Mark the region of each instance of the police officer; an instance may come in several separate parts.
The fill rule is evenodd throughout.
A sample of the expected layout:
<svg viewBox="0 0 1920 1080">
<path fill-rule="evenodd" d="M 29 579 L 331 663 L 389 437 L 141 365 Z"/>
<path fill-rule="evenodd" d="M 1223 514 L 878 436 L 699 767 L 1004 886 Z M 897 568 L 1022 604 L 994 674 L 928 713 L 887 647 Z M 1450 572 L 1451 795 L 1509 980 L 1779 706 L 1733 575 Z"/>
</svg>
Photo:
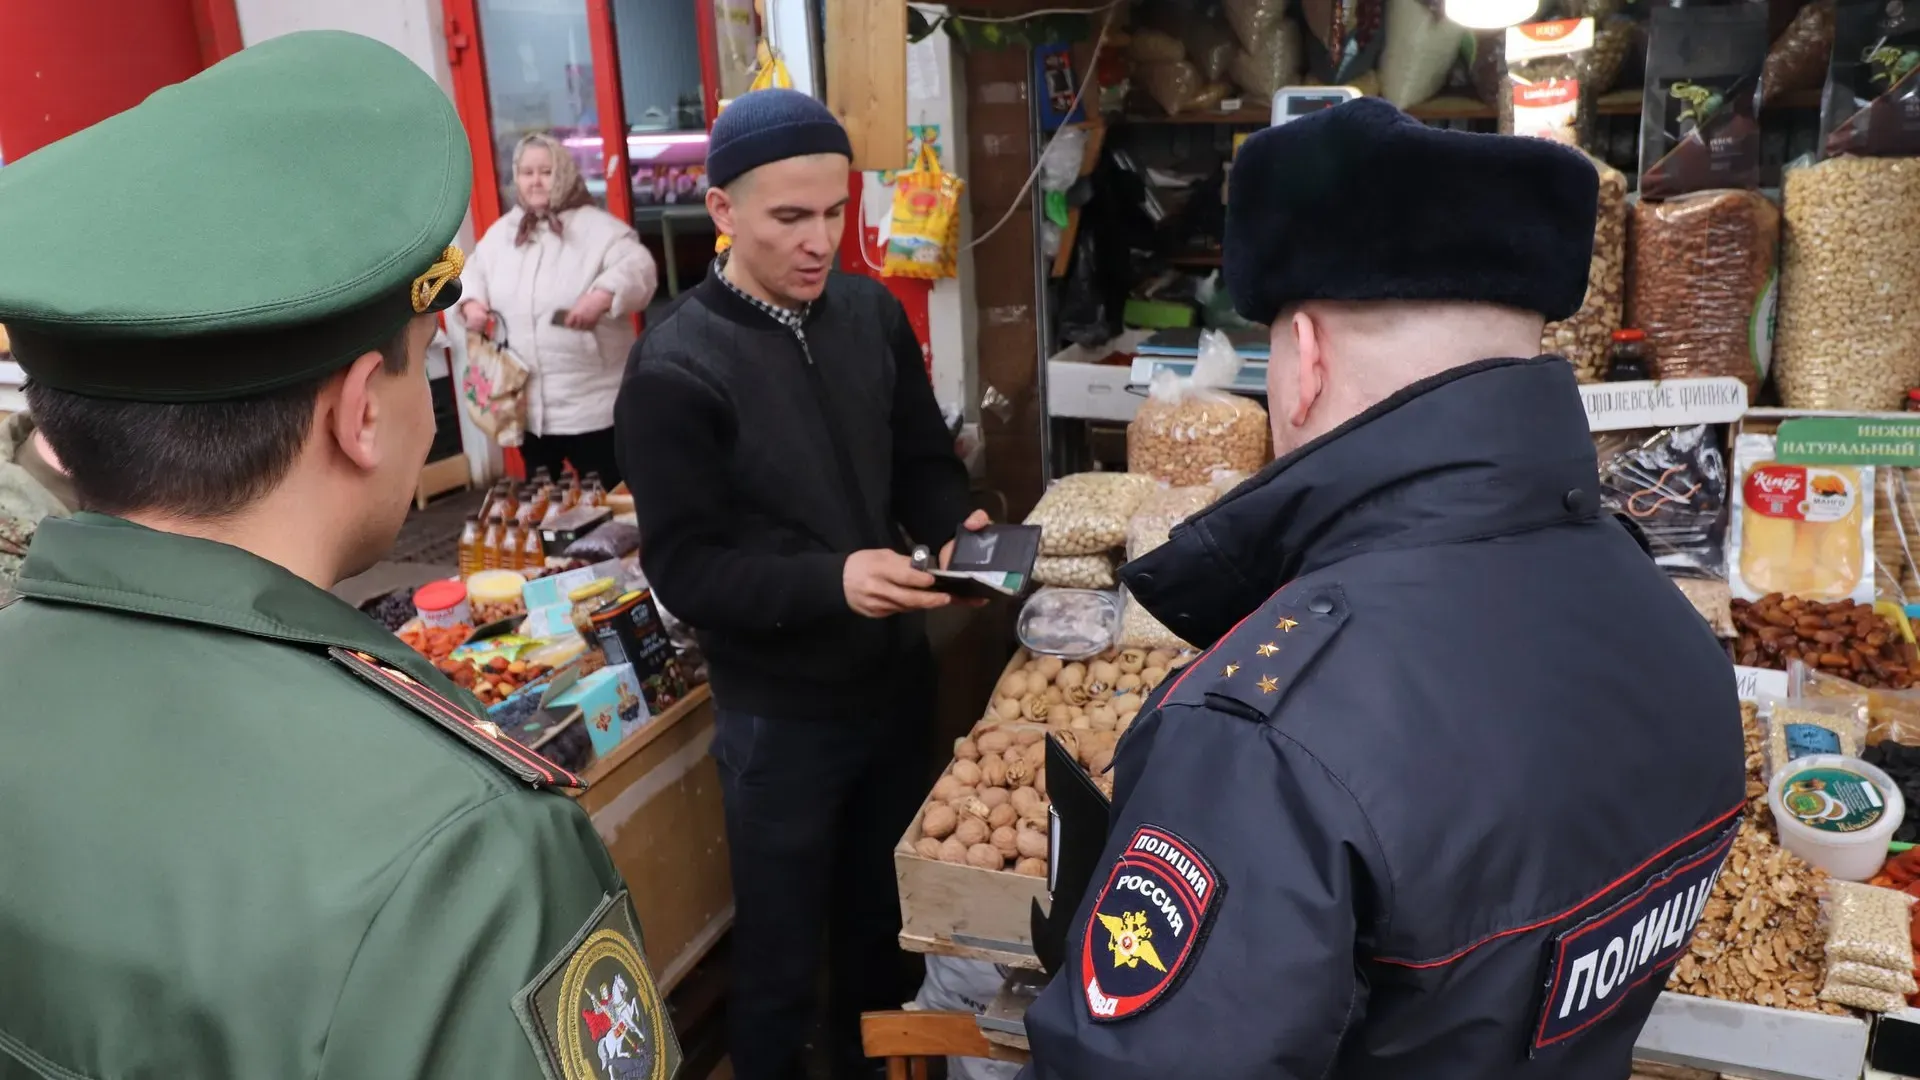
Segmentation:
<svg viewBox="0 0 1920 1080">
<path fill-rule="evenodd" d="M 1226 278 L 1240 313 L 1272 326 L 1268 393 L 1279 460 L 1124 571 L 1133 593 L 1176 633 L 1210 647 L 1127 734 L 1118 750 L 1112 832 L 1069 936 L 1066 963 L 1027 1016 L 1036 1079 L 1621 1080 L 1633 1045 L 1697 918 L 1737 827 L 1744 789 L 1738 705 L 1731 668 L 1708 628 L 1597 499 L 1596 458 L 1570 365 L 1537 352 L 1544 320 L 1568 317 L 1583 302 L 1595 215 L 1596 173 L 1578 154 L 1548 142 L 1430 130 L 1378 100 L 1359 100 L 1253 136 L 1231 171 Z"/>
<path fill-rule="evenodd" d="M 314 31 L 258 45 L 118 116 L 7 166 L 0 178 L 0 306 L 37 420 L 74 486 L 82 512 L 39 528 L 0 627 L 0 1077 L 670 1077 L 679 1062 L 622 882 L 583 811 L 560 791 L 580 781 L 488 728 L 473 701 L 397 640 L 326 590 L 380 558 L 401 524 L 434 429 L 424 356 L 437 314 L 459 298 L 460 252 L 447 247 L 467 210 L 471 165 L 459 117 L 433 81 L 397 52 L 363 37 Z"/>
</svg>

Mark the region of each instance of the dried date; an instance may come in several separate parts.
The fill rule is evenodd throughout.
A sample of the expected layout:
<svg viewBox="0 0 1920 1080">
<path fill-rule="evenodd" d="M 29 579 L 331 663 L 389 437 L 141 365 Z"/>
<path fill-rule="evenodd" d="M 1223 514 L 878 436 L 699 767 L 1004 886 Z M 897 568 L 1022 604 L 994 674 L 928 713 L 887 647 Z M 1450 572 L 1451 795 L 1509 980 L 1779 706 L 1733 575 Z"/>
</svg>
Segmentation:
<svg viewBox="0 0 1920 1080">
<path fill-rule="evenodd" d="M 1775 593 L 1753 602 L 1734 600 L 1731 606 L 1736 629 L 1735 660 L 1745 666 L 1784 670 L 1792 659 L 1870 688 L 1910 689 L 1914 684 L 1916 653 L 1897 628 L 1867 605 L 1844 600 L 1823 603 Z"/>
</svg>

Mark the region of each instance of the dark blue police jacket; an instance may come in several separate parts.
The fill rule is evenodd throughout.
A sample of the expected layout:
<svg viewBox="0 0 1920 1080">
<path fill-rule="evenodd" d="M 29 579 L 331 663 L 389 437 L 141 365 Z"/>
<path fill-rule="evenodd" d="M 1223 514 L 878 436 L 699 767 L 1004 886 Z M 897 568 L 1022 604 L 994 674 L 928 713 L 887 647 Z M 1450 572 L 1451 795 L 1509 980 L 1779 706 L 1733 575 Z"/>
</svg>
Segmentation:
<svg viewBox="0 0 1920 1080">
<path fill-rule="evenodd" d="M 1634 1043 L 1698 917 L 1738 825 L 1744 794 L 1742 738 L 1733 669 L 1708 627 L 1619 524 L 1599 511 L 1595 453 L 1571 368 L 1559 358 L 1482 361 L 1415 385 L 1266 469 L 1124 572 L 1135 596 L 1187 641 L 1212 644 L 1143 715 L 1118 748 L 1112 834 L 1068 938 L 1067 962 L 1026 1017 L 1037 1080 L 1501 1080 L 1625 1080 Z"/>
</svg>

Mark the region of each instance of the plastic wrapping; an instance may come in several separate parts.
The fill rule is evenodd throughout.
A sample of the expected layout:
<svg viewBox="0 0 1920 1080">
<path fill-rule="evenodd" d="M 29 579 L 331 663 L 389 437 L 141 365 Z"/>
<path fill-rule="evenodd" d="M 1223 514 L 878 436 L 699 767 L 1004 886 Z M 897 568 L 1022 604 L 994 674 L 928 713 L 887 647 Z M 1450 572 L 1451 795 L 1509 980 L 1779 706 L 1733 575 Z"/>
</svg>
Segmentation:
<svg viewBox="0 0 1920 1080">
<path fill-rule="evenodd" d="M 1920 384 L 1920 158 L 1842 157 L 1787 169 L 1784 180 L 1785 236 L 1778 319 L 1777 382 L 1783 404 L 1791 409 L 1892 410 L 1902 407 L 1907 390 Z"/>
<path fill-rule="evenodd" d="M 1788 666 L 1790 696 L 1795 698 L 1837 700 L 1866 708 L 1868 719 L 1865 750 L 1859 755 L 1870 763 L 1894 773 L 1875 753 L 1874 746 L 1889 741 L 1920 749 L 1920 692 L 1908 690 L 1870 689 L 1848 679 L 1809 668 L 1804 661 L 1793 661 Z"/>
<path fill-rule="evenodd" d="M 1363 85 L 1356 81 L 1372 73 L 1382 45 L 1385 0 L 1301 0 L 1300 13 L 1308 31 L 1307 51 L 1312 73 L 1324 83 Z"/>
<path fill-rule="evenodd" d="M 1050 485 L 1024 523 L 1042 528 L 1041 554 L 1048 556 L 1089 555 L 1106 553 L 1125 544 L 1127 525 L 1142 500 L 1158 486 L 1152 478 L 1129 473 L 1095 472 L 1069 475 Z"/>
<path fill-rule="evenodd" d="M 1594 48 L 1582 59 L 1581 78 L 1592 83 L 1592 94 L 1597 96 L 1607 93 L 1616 85 L 1638 35 L 1637 26 L 1632 19 L 1622 16 L 1614 16 L 1596 20 Z"/>
<path fill-rule="evenodd" d="M 1769 698 L 1761 700 L 1761 719 L 1766 735 L 1766 776 L 1770 778 L 1794 759 L 1823 754 L 1857 757 L 1864 747 L 1869 727 L 1868 709 L 1864 701 L 1835 697 L 1816 697 L 1785 700 Z"/>
<path fill-rule="evenodd" d="M 1231 60 L 1239 45 L 1233 32 L 1215 12 L 1191 15 L 1182 36 L 1186 56 L 1207 83 L 1217 81 L 1226 75 Z"/>
<path fill-rule="evenodd" d="M 1892 602 L 1904 609 L 1908 601 L 1905 580 L 1912 572 L 1912 557 L 1916 543 L 1920 545 L 1920 534 L 1913 531 L 1913 507 L 1904 469 L 1881 467 L 1875 469 L 1874 549 L 1877 599 Z"/>
<path fill-rule="evenodd" d="M 1114 593 L 1087 590 L 1046 588 L 1038 591 L 1023 606 L 1017 621 L 1016 634 L 1020 643 L 1033 653 L 1073 660 L 1095 655 L 1112 646 L 1120 624 L 1120 606 Z"/>
<path fill-rule="evenodd" d="M 585 560 L 592 564 L 620 559 L 638 550 L 640 543 L 640 531 L 637 525 L 614 521 L 609 521 L 569 544 L 562 553 L 564 558 Z"/>
<path fill-rule="evenodd" d="M 1129 523 L 1127 538 L 1127 559 L 1136 559 L 1167 542 L 1171 529 L 1209 506 L 1218 498 L 1218 489 L 1210 484 L 1206 485 L 1164 488 L 1148 496 L 1142 503 Z"/>
<path fill-rule="evenodd" d="M 1876 470 L 1880 480 L 1877 484 L 1877 506 L 1884 513 L 1890 508 L 1894 515 L 1893 522 L 1899 536 L 1903 562 L 1899 569 L 1899 590 L 1903 607 L 1908 603 L 1920 603 L 1920 470 L 1882 467 Z"/>
<path fill-rule="evenodd" d="M 1639 201 L 1632 215 L 1632 271 L 1629 275 L 1628 320 L 1646 333 L 1656 379 L 1731 375 L 1747 382 L 1750 398 L 1756 398 L 1771 361 L 1773 316 L 1778 284 L 1775 270 L 1780 214 L 1771 202 L 1754 190 L 1708 191 L 1662 203 Z"/>
<path fill-rule="evenodd" d="M 1127 648 L 1192 650 L 1191 646 L 1168 629 L 1129 593 L 1125 600 L 1117 644 Z"/>
<path fill-rule="evenodd" d="M 1244 49 L 1255 52 L 1263 50 L 1271 36 L 1284 25 L 1293 25 L 1284 18 L 1287 7 L 1286 0 L 1223 0 L 1222 6 L 1225 17 Z"/>
<path fill-rule="evenodd" d="M 1624 320 L 1628 181 L 1625 175 L 1595 159 L 1589 158 L 1599 175 L 1595 239 L 1590 265 L 1588 289 L 1580 310 L 1565 320 L 1547 324 L 1542 334 L 1541 352 L 1564 357 L 1573 365 L 1579 382 L 1590 383 L 1604 381 L 1608 371 L 1614 330 L 1620 329 Z"/>
<path fill-rule="evenodd" d="M 1739 3 L 1719 7 L 1654 8 L 1651 13 L 1639 161 L 1641 198 L 1664 199 L 1702 190 L 1758 187 L 1761 147 L 1758 93 L 1768 42 L 1767 10 L 1763 4 Z"/>
<path fill-rule="evenodd" d="M 1827 953 L 1831 961 L 1851 961 L 1879 966 L 1897 971 L 1912 972 L 1914 960 L 1910 934 L 1910 916 L 1914 898 L 1897 891 L 1848 881 L 1832 880 L 1827 883 L 1821 906 L 1828 924 Z"/>
<path fill-rule="evenodd" d="M 531 369 L 509 348 L 504 318 L 495 313 L 487 327 L 498 332 L 497 339 L 489 334 L 469 330 L 467 337 L 467 362 L 460 388 L 462 400 L 471 422 L 499 445 L 508 448 L 521 446 L 528 410 L 526 393 Z"/>
<path fill-rule="evenodd" d="M 1723 518 L 1729 491 L 1725 458 L 1713 428 L 1698 425 L 1660 430 L 1640 443 L 1602 457 L 1599 473 L 1603 508 L 1632 520 L 1644 533 L 1656 562 L 1664 568 L 1719 578 L 1725 578 Z"/>
<path fill-rule="evenodd" d="M 1473 32 L 1470 37 L 1471 51 L 1467 61 L 1468 75 L 1476 96 L 1485 103 L 1498 107 L 1507 81 L 1504 51 L 1505 30 Z"/>
<path fill-rule="evenodd" d="M 1733 639 L 1738 635 L 1732 619 L 1730 585 L 1722 578 L 1672 577 L 1674 584 L 1683 593 L 1719 639 Z"/>
<path fill-rule="evenodd" d="M 1191 376 L 1183 378 L 1166 371 L 1158 372 L 1150 384 L 1148 400 L 1141 405 L 1127 430 L 1129 472 L 1147 475 L 1173 486 L 1190 486 L 1211 483 L 1216 470 L 1256 471 L 1269 461 L 1270 434 L 1267 411 L 1254 400 L 1229 393 L 1243 362 L 1224 334 L 1208 330 L 1201 335 L 1199 353 Z"/>
<path fill-rule="evenodd" d="M 1382 96 L 1399 108 L 1407 108 L 1432 98 L 1444 87 L 1449 72 L 1458 60 L 1466 30 L 1443 15 L 1436 5 L 1424 0 L 1385 0 L 1385 41 L 1378 67 Z"/>
<path fill-rule="evenodd" d="M 1736 599 L 1758 601 L 1777 593 L 1798 601 L 1848 601 L 1870 606 L 1876 590 L 1872 562 L 1874 495 L 1871 467 L 1782 465 L 1774 461 L 1775 437 L 1750 434 L 1736 438 L 1734 493 L 1729 542 L 1730 579 Z"/>
<path fill-rule="evenodd" d="M 1835 17 L 1835 0 L 1814 0 L 1799 10 L 1786 30 L 1771 46 L 1764 61 L 1761 88 L 1763 99 L 1772 99 L 1782 94 L 1815 89 L 1821 86 L 1826 76 L 1834 45 Z"/>
<path fill-rule="evenodd" d="M 1143 64 L 1168 63 L 1186 60 L 1186 47 L 1178 37 L 1153 28 L 1140 28 L 1132 31 L 1129 46 L 1129 54 L 1134 61 Z"/>
<path fill-rule="evenodd" d="M 1828 986 L 1851 985 L 1904 995 L 1920 992 L 1920 983 L 1916 983 L 1912 971 L 1901 971 L 1855 961 L 1836 961 L 1830 965 L 1827 978 Z"/>
<path fill-rule="evenodd" d="M 1231 79 L 1247 92 L 1268 101 L 1281 88 L 1298 82 L 1305 62 L 1301 34 L 1297 23 L 1287 20 L 1265 35 L 1259 44 L 1236 50 L 1229 67 Z"/>
<path fill-rule="evenodd" d="M 1595 42 L 1595 25 L 1591 17 L 1524 24 L 1507 28 L 1505 39 L 1506 74 L 1497 101 L 1500 133 L 1544 138 L 1580 148 L 1591 145 L 1598 98 L 1593 82 L 1583 75 Z"/>
<path fill-rule="evenodd" d="M 1137 69 L 1136 74 L 1157 104 L 1170 115 L 1204 110 L 1214 107 L 1227 96 L 1231 88 L 1223 82 L 1208 82 L 1193 63 L 1182 60 L 1173 62 L 1151 63 Z"/>
<path fill-rule="evenodd" d="M 1821 147 L 1826 155 L 1920 156 L 1920 7 L 1896 2 L 1851 3 L 1836 10 L 1833 55 L 1823 98 Z"/>
<path fill-rule="evenodd" d="M 1116 586 L 1113 558 L 1104 554 L 1071 556 L 1041 556 L 1035 561 L 1032 573 L 1033 580 L 1043 586 L 1082 589 L 1110 589 Z"/>
</svg>

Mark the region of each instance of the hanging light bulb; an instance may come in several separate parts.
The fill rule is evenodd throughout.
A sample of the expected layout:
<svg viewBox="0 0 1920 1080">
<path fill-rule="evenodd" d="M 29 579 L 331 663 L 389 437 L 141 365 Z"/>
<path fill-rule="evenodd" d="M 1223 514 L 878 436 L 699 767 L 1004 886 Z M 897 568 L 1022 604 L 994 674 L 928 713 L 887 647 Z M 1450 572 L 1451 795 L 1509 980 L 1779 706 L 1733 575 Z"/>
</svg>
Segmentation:
<svg viewBox="0 0 1920 1080">
<path fill-rule="evenodd" d="M 1466 28 L 1480 30 L 1497 30 L 1524 22 L 1535 15 L 1539 6 L 1539 0 L 1444 0 L 1444 14 L 1448 19 Z"/>
</svg>

